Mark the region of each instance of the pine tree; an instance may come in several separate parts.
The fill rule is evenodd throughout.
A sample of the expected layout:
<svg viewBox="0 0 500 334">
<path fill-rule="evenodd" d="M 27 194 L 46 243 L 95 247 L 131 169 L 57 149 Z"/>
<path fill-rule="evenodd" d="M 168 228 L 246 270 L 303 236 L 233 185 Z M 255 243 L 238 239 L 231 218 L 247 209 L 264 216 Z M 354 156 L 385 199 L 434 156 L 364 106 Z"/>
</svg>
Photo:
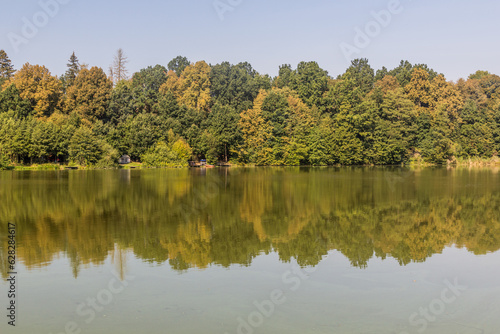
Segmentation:
<svg viewBox="0 0 500 334">
<path fill-rule="evenodd" d="M 74 51 L 71 56 L 67 65 L 68 69 L 64 75 L 66 83 L 66 88 L 72 85 L 73 85 L 74 81 L 80 70 L 81 69 L 78 58 L 76 56 Z"/>
<path fill-rule="evenodd" d="M 4 50 L 0 50 L 0 89 L 1 91 L 1 87 L 4 82 L 12 77 L 15 71 L 10 59 L 9 58 Z"/>
</svg>

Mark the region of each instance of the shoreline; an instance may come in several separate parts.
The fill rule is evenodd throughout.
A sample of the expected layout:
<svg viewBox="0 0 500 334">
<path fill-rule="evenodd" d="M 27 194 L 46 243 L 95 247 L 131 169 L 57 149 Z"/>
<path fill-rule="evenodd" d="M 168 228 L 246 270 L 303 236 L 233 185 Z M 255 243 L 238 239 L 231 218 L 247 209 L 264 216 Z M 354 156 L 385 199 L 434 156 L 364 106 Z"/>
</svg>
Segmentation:
<svg viewBox="0 0 500 334">
<path fill-rule="evenodd" d="M 271 167 L 286 167 L 319 168 L 332 167 L 336 168 L 357 167 L 390 167 L 413 168 L 440 167 L 500 167 L 500 160 L 497 156 L 493 158 L 485 159 L 470 158 L 468 159 L 454 159 L 444 164 L 438 164 L 422 162 L 410 162 L 405 164 L 389 165 L 376 165 L 372 164 L 360 165 L 342 165 L 338 164 L 334 165 L 266 165 L 244 164 L 232 164 L 224 166 L 215 166 L 215 168 L 248 168 Z M 145 166 L 141 163 L 136 162 L 126 165 L 121 165 L 105 168 L 101 168 L 90 166 L 73 165 L 47 164 L 21 165 L 8 166 L 2 170 L 15 171 L 43 171 L 66 170 L 109 170 L 132 169 L 190 169 L 192 168 L 199 169 L 204 167 L 192 167 L 179 165 L 177 166 Z"/>
</svg>

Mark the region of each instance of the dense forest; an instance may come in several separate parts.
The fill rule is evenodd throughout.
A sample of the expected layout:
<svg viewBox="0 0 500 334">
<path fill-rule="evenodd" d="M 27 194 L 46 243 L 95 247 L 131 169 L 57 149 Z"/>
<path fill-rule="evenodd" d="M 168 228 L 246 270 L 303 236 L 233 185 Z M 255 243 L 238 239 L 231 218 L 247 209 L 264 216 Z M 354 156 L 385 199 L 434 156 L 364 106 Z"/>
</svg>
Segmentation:
<svg viewBox="0 0 500 334">
<path fill-rule="evenodd" d="M 454 83 L 424 64 L 413 65 L 407 61 L 390 70 L 384 67 L 375 71 L 365 59 L 355 59 L 345 73 L 332 77 L 315 62 L 300 62 L 294 70 L 290 65 L 279 66 L 279 75 L 273 78 L 256 72 L 249 63 L 208 65 L 205 61 L 191 62 L 184 57 L 177 57 L 164 66 L 147 67 L 129 76 L 126 68 L 127 58 L 120 48 L 108 73 L 101 68 L 81 64 L 74 53 L 70 57 L 65 75 L 53 76 L 45 66 L 26 64 L 16 71 L 6 52 L 0 49 L 0 168 L 13 164 L 25 164 L 57 162 L 99 167 L 115 166 L 120 155 L 125 154 L 147 166 L 163 166 L 182 165 L 191 159 L 261 165 L 319 165 L 398 164 L 416 162 L 441 164 L 470 159 L 496 159 L 500 146 L 500 77 L 485 71 L 479 71 Z"/>
</svg>

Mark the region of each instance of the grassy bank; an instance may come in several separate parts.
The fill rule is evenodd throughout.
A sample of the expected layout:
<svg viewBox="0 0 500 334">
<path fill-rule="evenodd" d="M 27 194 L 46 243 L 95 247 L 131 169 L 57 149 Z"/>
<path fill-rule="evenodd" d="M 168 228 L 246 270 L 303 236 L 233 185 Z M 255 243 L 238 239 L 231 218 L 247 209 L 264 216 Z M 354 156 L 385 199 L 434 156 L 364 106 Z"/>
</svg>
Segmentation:
<svg viewBox="0 0 500 334">
<path fill-rule="evenodd" d="M 5 167 L 5 170 L 25 171 L 26 170 L 63 170 L 70 169 L 87 170 L 110 169 L 134 169 L 157 168 L 184 168 L 188 166 L 184 165 L 158 166 L 147 166 L 142 163 L 138 162 L 133 162 L 129 164 L 123 165 L 110 166 L 105 168 L 93 165 L 94 166 L 85 166 L 74 164 L 44 164 L 22 165 L 10 165 Z"/>
<path fill-rule="evenodd" d="M 138 162 L 134 162 L 124 165 L 118 165 L 104 168 L 97 166 L 84 166 L 73 164 L 52 164 L 14 165 L 6 166 L 3 170 L 13 170 L 17 171 L 32 170 L 64 170 L 69 169 L 88 170 L 111 169 L 140 169 L 163 168 L 188 168 L 188 166 L 183 164 L 176 164 L 157 166 L 151 166 Z M 453 158 L 447 161 L 446 166 L 467 167 L 477 167 L 500 166 L 500 158 L 496 156 L 488 159 L 482 158 Z M 411 159 L 408 163 L 397 165 L 403 167 L 417 168 L 439 166 L 439 165 L 423 161 L 423 159 Z M 231 167 L 274 167 L 272 166 L 261 166 L 253 164 L 227 164 Z M 350 166 L 334 165 L 333 167 L 348 167 Z M 291 167 L 314 167 L 312 166 L 288 166 Z M 333 166 L 314 166 L 317 167 L 331 167 Z M 288 167 L 286 166 L 273 166 L 276 167 Z M 373 165 L 365 165 L 368 166 L 375 166 Z"/>
<path fill-rule="evenodd" d="M 55 170 L 76 169 L 87 170 L 104 169 L 93 166 L 84 166 L 73 164 L 63 164 L 65 165 L 57 164 L 35 164 L 31 165 L 13 165 L 7 166 L 6 170 L 24 171 L 35 170 L 41 171 L 44 170 Z M 111 167 L 107 169 L 117 169 L 120 167 L 116 166 L 117 167 Z"/>
<path fill-rule="evenodd" d="M 28 165 L 30 166 L 24 165 L 17 165 L 9 166 L 8 169 L 16 170 L 20 171 L 25 170 L 56 170 L 63 169 L 62 165 L 56 164 L 36 164 L 32 165 Z"/>
<path fill-rule="evenodd" d="M 497 155 L 493 157 L 489 158 L 480 158 L 476 157 L 468 158 L 459 158 L 453 159 L 450 161 L 448 161 L 448 165 L 465 166 L 477 167 L 484 166 L 500 166 L 500 159 Z"/>
</svg>

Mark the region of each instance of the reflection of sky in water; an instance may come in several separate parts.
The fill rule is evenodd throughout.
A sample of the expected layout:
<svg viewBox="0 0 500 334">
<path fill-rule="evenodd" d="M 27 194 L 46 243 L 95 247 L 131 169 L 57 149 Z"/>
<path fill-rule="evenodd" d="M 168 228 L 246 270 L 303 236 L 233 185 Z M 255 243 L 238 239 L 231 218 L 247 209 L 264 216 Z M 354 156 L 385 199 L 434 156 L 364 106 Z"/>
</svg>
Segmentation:
<svg viewBox="0 0 500 334">
<path fill-rule="evenodd" d="M 293 274 L 296 262 L 282 263 L 276 253 L 260 254 L 249 267 L 233 265 L 228 268 L 214 265 L 204 269 L 174 270 L 166 263 L 160 265 L 147 263 L 128 252 L 122 256 L 124 266 L 108 257 L 102 265 L 91 265 L 81 271 L 77 279 L 73 277 L 68 260 L 63 255 L 44 268 L 27 270 L 23 265 L 19 266 L 19 313 L 17 333 L 60 333 L 68 321 L 75 321 L 85 333 L 200 333 L 237 333 L 239 317 L 245 319 L 258 309 L 254 304 L 269 300 L 271 292 L 276 289 L 283 291 L 284 303 L 276 306 L 271 316 L 266 317 L 256 333 L 399 333 L 405 331 L 416 334 L 419 327 L 412 327 L 408 320 L 411 314 L 429 306 L 446 288 L 445 279 L 468 287 L 454 302 L 446 305 L 445 311 L 429 324 L 426 333 L 482 333 L 478 328 L 493 334 L 500 324 L 497 316 L 500 310 L 500 289 L 498 285 L 500 252 L 476 257 L 465 249 L 445 248 L 442 254 L 435 254 L 424 263 L 417 263 L 401 266 L 393 259 L 373 258 L 366 269 L 354 268 L 343 254 L 331 250 L 315 268 L 309 268 L 310 274 L 303 270 L 300 275 Z M 113 295 L 112 302 L 100 312 L 96 312 L 96 318 L 89 324 L 76 312 L 78 305 L 97 295 L 110 284 L 119 269 L 123 267 L 126 286 L 122 292 Z M 6 295 L 6 283 L 0 285 L 0 295 Z M 6 328 L 3 322 L 0 326 L 2 331 Z"/>
</svg>

